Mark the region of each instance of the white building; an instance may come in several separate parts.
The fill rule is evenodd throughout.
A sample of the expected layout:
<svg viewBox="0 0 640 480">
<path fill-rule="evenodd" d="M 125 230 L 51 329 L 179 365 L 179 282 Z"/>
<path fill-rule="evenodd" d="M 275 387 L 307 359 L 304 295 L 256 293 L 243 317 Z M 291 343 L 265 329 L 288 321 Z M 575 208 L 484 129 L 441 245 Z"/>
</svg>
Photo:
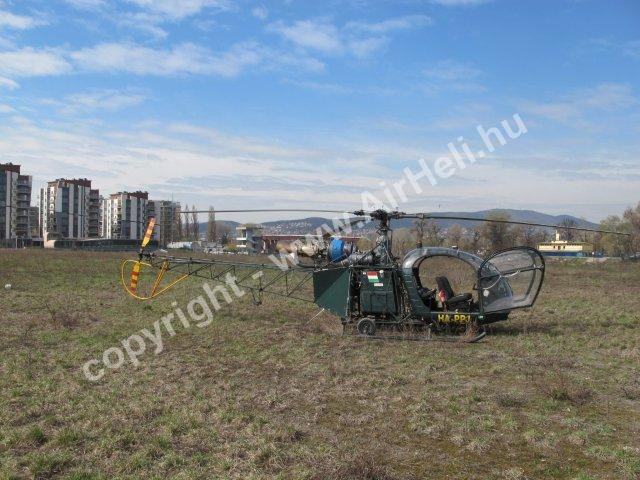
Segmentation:
<svg viewBox="0 0 640 480">
<path fill-rule="evenodd" d="M 236 227 L 236 245 L 239 252 L 254 253 L 258 253 L 263 250 L 262 235 L 262 226 L 255 224 L 244 224 Z"/>
<path fill-rule="evenodd" d="M 118 239 L 142 239 L 146 230 L 148 217 L 147 213 L 148 197 L 148 192 L 136 191 L 138 192 L 120 192 L 109 195 L 109 197 L 103 199 L 102 210 L 102 236 L 105 238 Z"/>
<path fill-rule="evenodd" d="M 594 255 L 594 247 L 592 243 L 586 242 L 561 240 L 560 233 L 556 231 L 555 240 L 550 242 L 544 242 L 537 245 L 537 249 L 545 256 L 552 257 L 588 257 Z"/>
<path fill-rule="evenodd" d="M 91 180 L 85 179 L 61 179 L 46 183 L 46 187 L 41 189 L 40 200 L 40 213 L 42 233 L 45 241 L 65 238 L 70 239 L 83 239 L 89 237 L 90 225 L 89 209 L 90 205 Z"/>
<path fill-rule="evenodd" d="M 147 222 L 152 216 L 156 219 L 153 239 L 158 241 L 159 246 L 163 246 L 173 242 L 179 240 L 178 224 L 181 220 L 180 215 L 180 203 L 167 200 L 149 200 L 147 206 Z"/>
</svg>

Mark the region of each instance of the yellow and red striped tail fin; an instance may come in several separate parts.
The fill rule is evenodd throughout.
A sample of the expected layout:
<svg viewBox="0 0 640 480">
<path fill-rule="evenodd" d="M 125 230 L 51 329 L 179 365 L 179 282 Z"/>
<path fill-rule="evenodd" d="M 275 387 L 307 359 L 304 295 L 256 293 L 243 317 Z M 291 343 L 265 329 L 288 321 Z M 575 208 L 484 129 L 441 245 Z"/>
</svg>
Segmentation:
<svg viewBox="0 0 640 480">
<path fill-rule="evenodd" d="M 147 246 L 153 234 L 153 230 L 155 225 L 155 218 L 151 217 L 144 237 L 142 242 L 142 246 L 143 248 Z"/>
<path fill-rule="evenodd" d="M 137 289 L 138 281 L 139 274 L 141 269 L 141 263 L 139 262 L 135 262 L 132 269 L 130 284 L 130 290 L 135 293 Z"/>
</svg>

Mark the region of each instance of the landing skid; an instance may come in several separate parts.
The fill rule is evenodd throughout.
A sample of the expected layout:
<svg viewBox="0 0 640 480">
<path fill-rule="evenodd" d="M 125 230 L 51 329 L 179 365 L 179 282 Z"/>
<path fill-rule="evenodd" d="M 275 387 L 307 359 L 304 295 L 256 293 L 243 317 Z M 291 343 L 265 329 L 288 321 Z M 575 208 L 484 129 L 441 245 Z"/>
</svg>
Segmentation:
<svg viewBox="0 0 640 480">
<path fill-rule="evenodd" d="M 405 335 L 396 335 L 392 334 L 388 335 L 374 334 L 371 335 L 359 333 L 355 328 L 351 333 L 345 324 L 343 326 L 343 336 L 351 336 L 368 340 L 377 340 L 408 341 L 431 342 L 467 343 L 476 343 L 483 339 L 487 334 L 486 329 L 482 326 L 478 327 L 479 331 L 474 334 L 465 333 L 458 335 L 446 335 L 434 333 L 429 328 L 425 334 L 412 333 Z"/>
</svg>

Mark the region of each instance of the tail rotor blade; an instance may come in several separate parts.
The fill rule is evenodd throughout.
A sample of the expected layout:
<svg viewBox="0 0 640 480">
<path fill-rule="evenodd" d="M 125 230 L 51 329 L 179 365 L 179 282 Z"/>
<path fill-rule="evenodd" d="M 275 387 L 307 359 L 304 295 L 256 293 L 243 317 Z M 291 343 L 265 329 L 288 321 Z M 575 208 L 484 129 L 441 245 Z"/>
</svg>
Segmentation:
<svg viewBox="0 0 640 480">
<path fill-rule="evenodd" d="M 153 230 L 155 225 L 155 218 L 151 217 L 144 237 L 141 245 L 142 247 L 143 248 L 147 246 L 150 241 L 153 234 Z"/>
<path fill-rule="evenodd" d="M 130 288 L 131 292 L 135 293 L 137 291 L 138 279 L 141 267 L 141 263 L 139 261 L 134 263 L 132 270 L 130 284 Z"/>
</svg>

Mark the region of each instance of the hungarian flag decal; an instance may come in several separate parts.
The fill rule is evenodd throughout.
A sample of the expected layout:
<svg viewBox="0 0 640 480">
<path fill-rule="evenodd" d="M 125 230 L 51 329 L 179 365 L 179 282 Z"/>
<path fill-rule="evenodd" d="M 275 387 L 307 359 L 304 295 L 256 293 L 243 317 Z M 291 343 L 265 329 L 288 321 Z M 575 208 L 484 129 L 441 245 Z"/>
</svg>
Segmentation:
<svg viewBox="0 0 640 480">
<path fill-rule="evenodd" d="M 365 273 L 370 283 L 375 283 L 379 282 L 378 272 L 374 271 L 369 271 Z"/>
</svg>

